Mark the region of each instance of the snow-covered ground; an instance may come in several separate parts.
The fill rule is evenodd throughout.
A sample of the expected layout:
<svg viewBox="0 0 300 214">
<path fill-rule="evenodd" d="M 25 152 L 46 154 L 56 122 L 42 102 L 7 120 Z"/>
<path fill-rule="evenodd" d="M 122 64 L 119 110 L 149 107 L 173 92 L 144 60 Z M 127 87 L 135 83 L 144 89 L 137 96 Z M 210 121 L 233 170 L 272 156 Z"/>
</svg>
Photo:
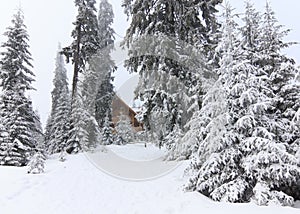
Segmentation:
<svg viewBox="0 0 300 214">
<path fill-rule="evenodd" d="M 104 160 L 111 163 L 115 163 L 115 168 L 120 168 L 124 167 L 116 156 L 121 155 L 133 161 L 138 160 L 142 163 L 154 161 L 153 168 L 165 165 L 160 156 L 164 153 L 153 146 L 149 145 L 146 148 L 139 144 L 120 147 L 111 145 L 105 153 L 99 151 L 90 155 L 82 154 L 67 157 L 67 161 L 63 162 L 58 161 L 57 157 L 52 157 L 46 164 L 46 173 L 38 175 L 27 174 L 27 168 L 0 167 L 0 214 L 44 214 L 48 213 L 59 214 L 89 214 L 95 213 L 108 214 L 112 213 L 129 214 L 140 214 L 148 213 L 152 214 L 167 213 L 185 213 L 189 214 L 198 213 L 228 213 L 232 214 L 263 213 L 281 214 L 300 213 L 300 203 L 297 204 L 296 208 L 272 206 L 266 207 L 260 207 L 253 204 L 234 204 L 213 202 L 200 194 L 196 193 L 183 193 L 182 188 L 187 179 L 181 175 L 188 163 L 184 162 L 177 164 L 173 163 L 174 168 L 164 175 L 154 179 L 150 179 L 142 181 L 132 181 L 111 176 L 99 169 L 101 167 L 97 161 Z M 136 170 L 146 174 L 151 168 L 137 166 Z"/>
</svg>

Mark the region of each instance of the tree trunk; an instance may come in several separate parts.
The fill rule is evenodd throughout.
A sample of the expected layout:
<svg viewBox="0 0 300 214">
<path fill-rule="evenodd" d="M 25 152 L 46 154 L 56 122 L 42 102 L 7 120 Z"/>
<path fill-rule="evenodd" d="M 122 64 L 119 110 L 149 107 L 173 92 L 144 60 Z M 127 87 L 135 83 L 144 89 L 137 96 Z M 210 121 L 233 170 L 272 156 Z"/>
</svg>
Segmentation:
<svg viewBox="0 0 300 214">
<path fill-rule="evenodd" d="M 80 62 L 79 63 L 80 57 L 80 51 L 81 33 L 81 26 L 80 23 L 77 29 L 77 38 L 76 51 L 74 55 L 74 73 L 72 87 L 72 102 L 74 99 L 74 97 L 77 91 L 78 76 L 79 72 L 79 68 Z"/>
</svg>

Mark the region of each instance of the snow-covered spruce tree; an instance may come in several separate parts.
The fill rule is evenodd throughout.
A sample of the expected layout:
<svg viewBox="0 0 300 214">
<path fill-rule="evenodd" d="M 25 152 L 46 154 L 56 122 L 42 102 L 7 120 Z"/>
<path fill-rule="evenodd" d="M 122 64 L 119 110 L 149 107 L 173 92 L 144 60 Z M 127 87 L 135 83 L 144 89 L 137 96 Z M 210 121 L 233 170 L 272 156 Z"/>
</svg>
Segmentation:
<svg viewBox="0 0 300 214">
<path fill-rule="evenodd" d="M 172 152 L 169 153 L 168 158 L 169 160 L 176 159 L 187 159 L 191 158 L 198 151 L 202 151 L 198 155 L 198 160 L 197 164 L 202 163 L 213 153 L 224 147 L 222 145 L 221 139 L 225 131 L 224 127 L 227 122 L 226 106 L 226 91 L 223 85 L 220 77 L 211 87 L 208 91 L 203 98 L 202 105 L 201 109 L 195 112 L 191 120 L 187 123 L 188 131 L 183 134 L 179 132 L 175 132 L 175 136 L 183 135 L 180 139 L 176 139 L 179 141 L 176 145 L 171 147 Z"/>
<path fill-rule="evenodd" d="M 81 91 L 83 103 L 84 105 L 82 111 L 86 111 L 85 112 L 86 117 L 84 117 L 86 126 L 85 124 L 86 133 L 88 133 L 88 139 L 89 143 L 86 145 L 86 149 L 92 149 L 96 147 L 100 142 L 100 132 L 101 134 L 100 128 L 96 120 L 96 100 L 97 92 L 99 88 L 99 81 L 101 80 L 100 69 L 102 64 L 101 62 L 102 54 L 98 54 L 90 60 L 86 70 L 83 74 L 83 87 L 80 89 Z"/>
<path fill-rule="evenodd" d="M 219 76 L 216 81 L 214 78 L 206 78 L 206 84 L 207 84 L 205 93 L 202 97 L 201 102 L 200 109 L 194 112 L 193 115 L 186 125 L 187 131 L 179 141 L 178 145 L 170 149 L 173 151 L 168 154 L 168 159 L 190 159 L 196 152 L 197 161 L 193 161 L 197 164 L 191 167 L 197 171 L 199 167 L 211 154 L 224 148 L 222 137 L 226 131 L 225 126 L 227 122 L 227 92 L 224 83 L 227 77 L 225 73 L 221 77 L 220 73 L 220 69 L 213 68 Z M 218 32 L 216 36 L 220 40 L 218 45 L 215 50 L 215 55 L 222 57 L 227 50 L 228 52 L 227 58 L 223 56 L 222 63 L 225 66 L 231 64 L 232 57 L 235 57 L 239 54 L 235 53 L 234 47 L 240 44 L 238 32 L 235 30 L 238 26 L 231 14 L 231 8 L 225 9 L 223 24 L 220 32 Z M 201 86 L 202 90 L 205 87 Z"/>
<path fill-rule="evenodd" d="M 268 188 L 284 192 L 296 199 L 300 199 L 300 168 L 300 160 L 295 157 L 289 157 L 296 154 L 294 149 L 295 145 L 299 144 L 300 128 L 293 122 L 300 107 L 300 89 L 299 85 L 295 80 L 298 70 L 295 65 L 294 60 L 281 53 L 283 49 L 288 47 L 294 43 L 290 43 L 284 42 L 284 37 L 288 34 L 289 30 L 282 30 L 282 26 L 278 24 L 275 14 L 268 3 L 266 5 L 266 9 L 263 15 L 263 21 L 260 29 L 261 33 L 260 38 L 260 51 L 258 57 L 257 63 L 268 75 L 270 79 L 270 86 L 275 96 L 273 102 L 274 107 L 270 113 L 270 118 L 274 121 L 271 129 L 276 137 L 276 142 L 280 142 L 281 150 L 288 157 L 279 157 L 285 161 L 279 159 L 282 166 L 277 171 L 277 180 L 267 184 Z M 289 173 L 292 175 L 288 175 L 282 173 Z"/>
<path fill-rule="evenodd" d="M 100 127 L 103 127 L 105 116 L 108 112 L 110 118 L 111 118 L 112 98 L 113 100 L 114 92 L 112 82 L 113 79 L 112 74 L 115 69 L 115 65 L 110 56 L 111 51 L 113 50 L 114 40 L 115 40 L 114 33 L 115 33 L 112 27 L 114 16 L 112 5 L 106 0 L 101 0 L 99 8 L 98 19 L 99 28 L 100 54 L 100 60 L 101 64 L 98 71 L 100 76 L 99 81 L 99 85 L 96 97 L 96 119 Z"/>
<path fill-rule="evenodd" d="M 111 106 L 113 94 L 112 73 L 115 68 L 114 63 L 111 59 L 110 54 L 113 48 L 114 32 L 111 26 L 113 19 L 113 15 L 112 6 L 105 0 L 101 1 L 98 20 L 98 34 L 99 38 L 98 51 L 87 60 L 84 71 L 82 73 L 82 88 L 78 89 L 82 97 L 82 102 L 85 107 L 81 110 L 85 116 L 81 122 L 84 126 L 83 127 L 88 135 L 88 142 L 86 142 L 85 149 L 93 149 L 101 141 L 100 139 L 101 127 L 103 126 L 106 114 L 109 114 L 109 118 L 111 118 Z"/>
<path fill-rule="evenodd" d="M 75 154 L 82 151 L 87 151 L 89 148 L 89 133 L 87 127 L 87 120 L 88 122 L 90 116 L 85 108 L 85 106 L 83 102 L 84 100 L 82 94 L 81 95 L 82 90 L 82 86 L 80 83 L 78 86 L 78 91 L 77 89 L 76 96 L 72 99 L 74 100 L 72 105 L 71 116 L 70 120 L 72 121 L 70 125 L 70 129 L 68 133 L 68 139 L 66 143 L 66 151 L 70 154 Z"/>
<path fill-rule="evenodd" d="M 53 83 L 54 87 L 51 93 L 52 97 L 52 104 L 51 111 L 46 127 L 46 142 L 47 152 L 50 154 L 58 153 L 62 151 L 65 147 L 67 138 L 68 138 L 69 125 L 70 107 L 71 109 L 69 90 L 68 88 L 67 71 L 65 67 L 63 56 L 60 54 L 61 48 L 59 44 L 59 49 L 56 58 L 56 67 L 55 67 Z"/>
<path fill-rule="evenodd" d="M 1 144 L 1 164 L 19 166 L 26 165 L 32 152 L 36 145 L 36 140 L 34 137 L 34 133 L 36 133 L 35 119 L 35 115 L 33 110 L 31 101 L 26 97 L 26 92 L 33 89 L 32 85 L 34 74 L 31 70 L 33 66 L 31 63 L 32 59 L 30 54 L 28 42 L 29 38 L 24 22 L 24 18 L 21 10 L 18 10 L 12 20 L 12 26 L 8 27 L 6 33 L 3 35 L 7 36 L 8 40 L 2 44 L 3 52 L 1 52 L 0 69 L 1 70 L 0 75 L 2 91 L 1 96 L 1 121 L 5 129 L 5 137 L 7 134 L 7 139 L 4 144 Z"/>
<path fill-rule="evenodd" d="M 88 64 L 91 59 L 96 55 L 99 49 L 99 28 L 97 18 L 95 5 L 96 1 L 94 0 L 75 0 L 75 5 L 78 9 L 78 13 L 76 17 L 76 21 L 74 22 L 75 28 L 72 32 L 72 38 L 74 39 L 71 45 L 67 47 L 63 48 L 62 52 L 67 58 L 67 62 L 69 62 L 71 58 L 74 65 L 74 70 L 72 86 L 72 99 L 71 104 L 70 127 L 68 143 L 67 148 L 68 152 L 77 153 L 87 145 L 88 137 L 87 130 L 82 130 L 86 127 L 83 124 L 85 124 L 88 116 L 83 102 L 84 100 L 83 98 L 84 94 L 79 89 L 79 73 L 88 72 Z M 79 120 L 81 113 L 85 118 L 84 122 Z M 83 133 L 87 134 L 82 140 L 79 136 L 83 136 Z M 78 122 L 83 123 L 81 124 L 77 124 Z"/>
<path fill-rule="evenodd" d="M 219 78 L 206 94 L 203 99 L 202 108 L 193 115 L 192 119 L 188 124 L 190 128 L 183 138 L 189 142 L 185 145 L 192 147 L 191 151 L 198 151 L 195 155 L 191 168 L 198 174 L 191 181 L 188 188 L 199 191 L 206 195 L 210 196 L 215 187 L 220 184 L 213 184 L 219 182 L 220 175 L 212 182 L 209 178 L 204 187 L 201 182 L 204 182 L 202 175 L 199 173 L 206 173 L 204 168 L 207 161 L 213 158 L 213 154 L 217 154 L 224 150 L 233 146 L 236 142 L 234 134 L 230 132 L 227 132 L 228 121 L 229 117 L 228 112 L 228 98 L 229 100 L 228 90 L 230 90 L 232 82 L 229 78 L 232 78 L 232 70 L 238 62 L 238 58 L 241 54 L 237 51 L 237 47 L 240 42 L 238 39 L 237 24 L 234 20 L 234 15 L 232 15 L 232 9 L 228 4 L 224 10 L 220 42 L 217 48 L 218 53 L 222 56 L 220 63 L 220 67 L 218 70 Z M 233 160 L 227 164 L 236 172 L 236 167 Z M 215 167 L 225 167 L 225 163 L 216 165 Z M 229 168 L 226 168 L 226 173 L 224 169 L 224 174 L 228 173 Z M 212 168 L 211 170 L 218 171 Z M 188 155 L 192 155 L 190 152 Z"/>
<path fill-rule="evenodd" d="M 109 118 L 109 114 L 106 114 L 105 119 L 105 121 L 101 131 L 102 133 L 101 138 L 102 136 L 102 144 L 105 145 L 109 145 L 113 144 L 114 140 L 113 131 L 112 125 L 111 118 Z"/>
<path fill-rule="evenodd" d="M 187 46 L 182 44 L 197 45 L 203 49 L 211 49 L 211 38 L 209 33 L 216 30 L 217 25 L 214 13 L 218 10 L 214 7 L 222 1 L 166 1 L 162 0 L 154 1 L 139 0 L 129 1 L 122 2 L 126 13 L 131 19 L 131 23 L 126 35 L 125 43 L 129 46 L 129 60 L 125 61 L 125 65 L 130 72 L 135 72 L 140 74 L 140 82 L 136 92 L 138 97 L 145 102 L 145 109 L 144 113 L 141 117 L 147 129 L 152 131 L 154 136 L 158 139 L 163 139 L 173 130 L 176 123 L 182 128 L 189 119 L 192 112 L 187 112 L 190 106 L 191 88 L 200 84 L 194 74 L 195 70 L 189 68 L 189 63 L 185 63 L 183 59 L 190 60 L 190 52 L 185 51 Z M 153 123 L 158 118 L 162 118 L 163 114 L 165 121 L 161 124 L 166 124 L 161 129 L 157 129 Z M 142 52 L 145 46 L 146 52 Z"/>
<path fill-rule="evenodd" d="M 299 72 L 295 65 L 295 61 L 281 52 L 281 51 L 294 43 L 290 43 L 284 42 L 284 38 L 289 32 L 289 30 L 281 30 L 282 26 L 278 24 L 276 17 L 269 4 L 267 3 L 262 25 L 260 29 L 262 33 L 260 38 L 261 44 L 260 43 L 261 48 L 260 57 L 257 63 L 261 66 L 264 71 L 270 76 L 271 86 L 276 99 L 274 114 L 274 119 L 280 121 L 280 127 L 274 127 L 279 141 L 291 144 L 295 139 L 299 137 L 299 130 L 294 130 L 289 123 L 291 122 L 300 106 L 300 90 L 299 86 L 295 81 L 298 72 Z"/>
<path fill-rule="evenodd" d="M 259 204 L 267 204 L 272 201 L 279 204 L 288 205 L 292 204 L 293 198 L 282 192 L 281 185 L 294 185 L 299 175 L 299 168 L 297 165 L 297 161 L 293 155 L 289 153 L 287 144 L 283 142 L 279 142 L 273 128 L 279 125 L 274 121 L 271 113 L 274 108 L 274 101 L 275 97 L 270 85 L 271 81 L 267 73 L 256 64 L 258 56 L 253 55 L 251 51 L 255 48 L 256 29 L 251 29 L 254 26 L 252 22 L 245 21 L 246 28 L 251 30 L 245 31 L 242 30 L 242 38 L 241 45 L 235 45 L 225 51 L 221 60 L 219 71 L 223 86 L 226 91 L 226 97 L 224 102 L 227 106 L 226 114 L 227 120 L 223 128 L 224 131 L 220 139 L 220 147 L 216 147 L 216 151 L 208 155 L 206 159 L 201 159 L 203 151 L 201 146 L 204 141 L 200 142 L 198 152 L 197 159 L 192 167 L 197 173 L 195 177 L 191 179 L 188 188 L 199 191 L 217 201 L 244 202 L 254 200 Z M 224 25 L 223 38 L 230 35 L 228 29 L 233 29 L 232 26 L 228 28 L 228 21 Z M 254 10 L 246 9 L 245 17 L 254 17 Z M 221 43 L 233 44 L 230 36 Z M 226 7 L 226 14 L 229 14 L 230 9 Z M 230 16 L 227 15 L 227 20 L 233 20 Z M 251 40 L 254 47 L 249 46 Z M 207 135 L 211 134 L 210 130 Z M 251 6 L 247 3 L 247 7 Z"/>
<path fill-rule="evenodd" d="M 60 152 L 65 149 L 68 138 L 69 137 L 68 132 L 70 129 L 70 116 L 71 112 L 70 110 L 71 106 L 70 101 L 70 96 L 68 88 L 67 87 L 62 89 L 61 94 L 62 92 L 62 96 L 58 99 L 57 112 L 55 113 L 55 117 L 53 120 L 54 123 L 52 127 L 53 127 L 54 132 L 56 135 L 55 139 L 57 140 L 56 142 L 52 141 L 51 146 L 47 148 L 51 149 L 48 151 L 52 153 Z"/>
<path fill-rule="evenodd" d="M 70 46 L 63 48 L 62 52 L 67 58 L 67 62 L 69 62 L 71 58 L 74 65 L 74 70 L 72 86 L 72 98 L 74 97 L 77 90 L 78 78 L 79 73 L 84 71 L 86 65 L 91 58 L 91 57 L 95 55 L 99 49 L 99 34 L 97 18 L 95 5 L 96 1 L 94 0 L 75 0 L 75 5 L 78 9 L 78 11 L 75 22 L 74 21 L 75 28 L 72 32 L 71 36 L 74 40 Z"/>
<path fill-rule="evenodd" d="M 40 131 L 36 129 L 35 122 L 36 116 L 32 108 L 32 104 L 30 100 L 23 94 L 14 91 L 22 91 L 21 87 L 17 87 L 12 90 L 6 90 L 2 92 L 1 101 L 3 110 L 2 119 L 6 128 L 8 132 L 8 139 L 5 144 L 7 149 L 6 151 L 6 155 L 1 158 L 4 160 L 4 165 L 22 166 L 27 164 L 29 159 L 32 154 L 33 149 L 37 146 L 37 139 L 35 139 L 36 134 Z"/>
<path fill-rule="evenodd" d="M 112 78 L 110 74 L 107 74 L 107 75 L 100 79 L 100 85 L 98 89 L 98 92 L 96 96 L 96 120 L 99 126 L 102 128 L 104 124 L 105 120 L 105 115 L 108 113 L 110 116 L 111 119 L 112 115 L 112 102 L 114 95 L 115 97 L 114 88 L 112 84 Z"/>
<path fill-rule="evenodd" d="M 31 158 L 28 165 L 28 173 L 33 174 L 39 174 L 44 173 L 45 167 L 45 160 L 46 160 L 45 156 L 41 151 L 37 151 Z"/>
<path fill-rule="evenodd" d="M 115 143 L 119 145 L 126 144 L 133 141 L 134 135 L 132 126 L 130 121 L 127 115 L 121 114 L 120 116 L 119 114 L 119 119 L 117 123 L 116 124 L 115 130 L 116 130 L 117 139 Z"/>
</svg>

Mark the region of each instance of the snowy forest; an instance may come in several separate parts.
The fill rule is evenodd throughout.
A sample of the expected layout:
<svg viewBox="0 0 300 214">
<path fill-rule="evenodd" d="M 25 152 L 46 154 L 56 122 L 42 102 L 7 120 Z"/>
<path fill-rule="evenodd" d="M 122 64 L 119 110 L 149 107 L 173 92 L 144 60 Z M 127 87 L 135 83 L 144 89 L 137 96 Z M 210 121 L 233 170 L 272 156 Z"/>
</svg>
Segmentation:
<svg viewBox="0 0 300 214">
<path fill-rule="evenodd" d="M 142 142 L 145 148 L 151 144 L 160 149 L 166 149 L 165 162 L 187 162 L 178 174 L 187 178 L 179 188 L 186 194 L 193 192 L 218 202 L 253 203 L 264 206 L 273 204 L 291 207 L 300 199 L 300 67 L 293 58 L 285 53 L 286 48 L 295 45 L 297 41 L 286 41 L 286 37 L 291 30 L 280 24 L 270 2 L 266 2 L 264 11 L 258 11 L 250 0 L 245 0 L 243 13 L 236 13 L 229 1 L 215 0 L 122 0 L 122 6 L 130 24 L 120 47 L 128 50 L 128 56 L 124 63 L 127 72 L 139 75 L 139 81 L 134 96 L 141 104 L 135 119 L 144 126 L 142 131 L 134 131 L 132 122 L 124 115 L 119 115 L 119 121 L 114 125 L 112 103 L 116 93 L 113 83 L 117 67 L 111 55 L 115 49 L 114 10 L 108 0 L 101 0 L 98 6 L 96 0 L 73 0 L 77 12 L 70 35 L 72 42 L 68 44 L 59 44 L 56 52 L 53 87 L 51 94 L 51 112 L 43 130 L 38 111 L 33 109 L 33 104 L 28 92 L 34 90 L 35 72 L 30 47 L 30 36 L 27 31 L 26 20 L 21 8 L 15 13 L 4 35 L 7 41 L 1 44 L 0 63 L 0 167 L 26 168 L 26 173 L 43 175 L 53 157 L 64 163 L 83 153 L 92 153 L 111 145 L 124 146 Z M 72 73 L 72 80 L 68 80 L 67 73 Z M 66 69 L 68 63 L 73 70 Z"/>
</svg>

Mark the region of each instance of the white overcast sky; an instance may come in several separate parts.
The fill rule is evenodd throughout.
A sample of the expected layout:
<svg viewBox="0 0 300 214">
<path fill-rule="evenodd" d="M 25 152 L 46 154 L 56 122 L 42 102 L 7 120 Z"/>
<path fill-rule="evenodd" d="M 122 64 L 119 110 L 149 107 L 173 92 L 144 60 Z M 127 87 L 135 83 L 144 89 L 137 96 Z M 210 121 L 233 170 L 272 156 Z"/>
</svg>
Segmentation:
<svg viewBox="0 0 300 214">
<path fill-rule="evenodd" d="M 39 109 L 44 125 L 50 110 L 51 104 L 51 96 L 53 73 L 55 65 L 55 58 L 59 41 L 64 46 L 68 46 L 71 40 L 70 35 L 73 28 L 72 22 L 75 20 L 76 13 L 76 9 L 72 0 L 1 0 L 0 7 L 0 44 L 7 39 L 2 35 L 11 24 L 12 15 L 16 12 L 16 8 L 21 6 L 25 15 L 25 20 L 30 38 L 30 49 L 34 60 L 33 64 L 36 77 L 35 87 L 38 91 L 31 93 L 35 109 Z M 279 22 L 287 28 L 293 29 L 286 41 L 300 41 L 300 1 L 296 0 L 269 0 L 273 9 L 276 13 Z M 110 0 L 114 8 L 115 18 L 114 28 L 117 34 L 116 37 L 117 41 L 121 41 L 128 25 L 126 16 L 125 16 L 121 7 L 121 0 Z M 285 52 L 296 60 L 300 64 L 300 46 L 296 45 Z M 236 12 L 242 12 L 244 0 L 229 0 L 232 6 L 237 8 Z M 121 82 L 129 77 L 123 70 L 116 74 L 118 80 L 117 87 L 121 85 Z M 264 11 L 265 0 L 253 0 L 258 10 Z M 72 71 L 71 66 L 67 66 L 70 79 L 71 81 Z M 100 1 L 97 0 L 97 10 Z"/>
</svg>

